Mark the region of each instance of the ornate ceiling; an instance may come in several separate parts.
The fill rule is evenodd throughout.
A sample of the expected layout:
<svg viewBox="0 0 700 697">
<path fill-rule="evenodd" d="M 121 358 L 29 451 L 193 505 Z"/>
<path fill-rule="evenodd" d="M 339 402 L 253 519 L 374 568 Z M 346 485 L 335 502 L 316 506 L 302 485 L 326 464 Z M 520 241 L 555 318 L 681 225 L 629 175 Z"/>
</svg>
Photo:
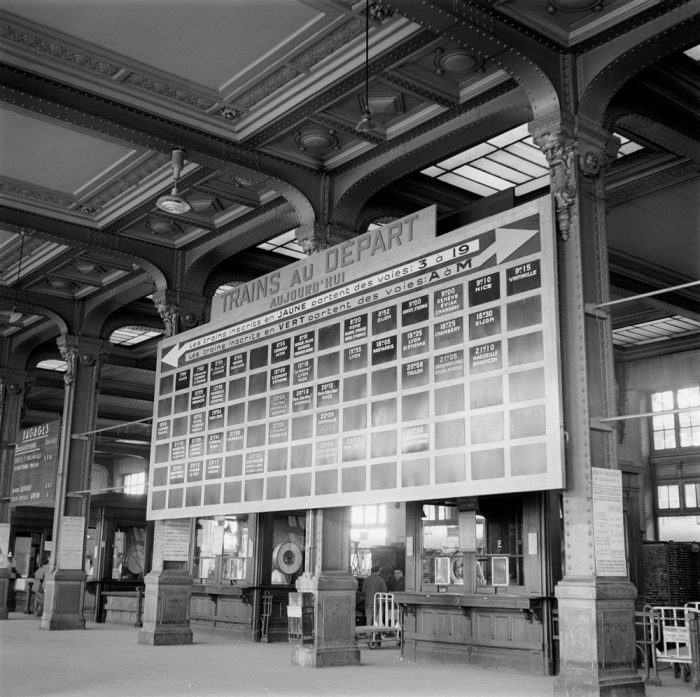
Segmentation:
<svg viewBox="0 0 700 697">
<path fill-rule="evenodd" d="M 171 290 L 191 323 L 206 318 L 206 301 L 220 284 L 240 282 L 290 262 L 293 258 L 257 248 L 258 244 L 294 229 L 324 230 L 330 242 L 362 230 L 368 224 L 435 203 L 443 220 L 467 218 L 513 197 L 503 191 L 497 204 L 421 174 L 430 165 L 549 112 L 555 98 L 584 102 L 592 88 L 610 96 L 604 103 L 606 126 L 642 145 L 642 150 L 617 162 L 608 176 L 610 268 L 615 298 L 686 283 L 698 279 L 698 63 L 685 53 L 698 36 L 698 3 L 649 0 L 491 0 L 371 3 L 367 38 L 365 1 L 339 0 L 133 1 L 4 0 L 0 13 L 2 100 L 0 107 L 0 333 L 5 364 L 34 373 L 25 419 L 30 424 L 57 417 L 63 406 L 60 374 L 32 370 L 39 360 L 59 357 L 55 341 L 60 333 L 84 333 L 105 339 L 121 325 L 165 329 L 150 295 Z M 133 347 L 113 346 L 100 382 L 100 425 L 105 427 L 150 416 L 156 339 Z M 698 288 L 691 287 L 615 309 L 617 327 L 677 313 L 700 323 Z M 176 187 L 191 209 L 182 215 L 164 213 L 155 202 L 172 188 L 171 150 L 183 147 L 186 158 Z M 378 124 L 364 134 L 355 128 L 366 106 Z M 682 341 L 698 341 L 692 330 Z"/>
</svg>

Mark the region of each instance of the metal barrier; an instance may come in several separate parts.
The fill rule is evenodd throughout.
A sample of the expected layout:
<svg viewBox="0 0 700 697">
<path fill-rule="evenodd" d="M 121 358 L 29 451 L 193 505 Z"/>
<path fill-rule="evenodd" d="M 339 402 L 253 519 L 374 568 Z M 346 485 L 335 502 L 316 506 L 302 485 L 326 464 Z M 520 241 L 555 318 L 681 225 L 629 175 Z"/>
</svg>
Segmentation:
<svg viewBox="0 0 700 697">
<path fill-rule="evenodd" d="M 660 686 L 661 682 L 658 673 L 658 668 L 656 660 L 656 644 L 660 635 L 659 622 L 659 617 L 650 606 L 645 606 L 643 610 L 635 613 L 635 624 L 636 632 L 635 643 L 638 654 L 639 653 L 645 673 L 645 684 Z"/>
<path fill-rule="evenodd" d="M 269 591 L 265 591 L 262 595 L 261 617 L 261 633 L 260 642 L 267 643 L 269 639 L 268 638 L 269 622 L 272 611 L 273 596 Z"/>
</svg>

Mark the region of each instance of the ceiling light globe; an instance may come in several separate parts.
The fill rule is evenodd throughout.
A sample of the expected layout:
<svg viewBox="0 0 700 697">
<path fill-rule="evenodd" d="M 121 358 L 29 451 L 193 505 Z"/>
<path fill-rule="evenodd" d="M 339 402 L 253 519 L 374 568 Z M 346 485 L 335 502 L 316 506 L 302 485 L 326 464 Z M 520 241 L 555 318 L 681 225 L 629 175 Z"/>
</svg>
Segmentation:
<svg viewBox="0 0 700 697">
<path fill-rule="evenodd" d="M 160 209 L 171 214 L 183 214 L 190 210 L 190 205 L 184 199 L 177 195 L 169 194 L 165 194 L 156 201 L 156 206 Z"/>
</svg>

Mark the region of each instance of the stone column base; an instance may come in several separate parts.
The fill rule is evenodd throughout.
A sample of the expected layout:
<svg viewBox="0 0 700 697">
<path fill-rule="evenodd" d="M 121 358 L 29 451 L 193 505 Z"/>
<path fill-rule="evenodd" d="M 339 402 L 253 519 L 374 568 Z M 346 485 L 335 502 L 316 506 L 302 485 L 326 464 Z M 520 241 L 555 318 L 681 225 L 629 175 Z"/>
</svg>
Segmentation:
<svg viewBox="0 0 700 697">
<path fill-rule="evenodd" d="M 46 574 L 44 582 L 44 608 L 40 623 L 40 628 L 50 630 L 85 629 L 85 619 L 82 613 L 83 605 L 83 597 L 86 575 L 83 570 L 65 570 L 60 569 Z"/>
<path fill-rule="evenodd" d="M 298 592 L 311 592 L 314 596 L 314 644 L 298 644 L 294 648 L 291 662 L 295 665 L 314 667 L 360 665 L 360 651 L 355 640 L 355 596 L 358 582 L 351 574 L 340 572 L 325 572 L 317 576 L 305 573 L 297 580 L 296 585 Z"/>
<path fill-rule="evenodd" d="M 645 694 L 645 688 L 636 666 L 635 631 L 635 586 L 625 579 L 593 577 L 577 578 L 567 577 L 558 584 L 555 592 L 558 599 L 560 647 L 560 674 L 555 678 L 554 694 L 560 697 L 635 697 Z"/>
<path fill-rule="evenodd" d="M 138 634 L 138 643 L 151 645 L 193 644 L 193 635 L 189 622 L 192 579 L 187 572 L 172 570 L 161 570 L 152 572 L 146 575 L 142 626 Z"/>
<path fill-rule="evenodd" d="M 296 645 L 294 649 L 292 657 L 292 664 L 307 667 L 316 667 L 360 665 L 360 650 L 358 646 L 319 649 L 314 645 Z"/>
</svg>

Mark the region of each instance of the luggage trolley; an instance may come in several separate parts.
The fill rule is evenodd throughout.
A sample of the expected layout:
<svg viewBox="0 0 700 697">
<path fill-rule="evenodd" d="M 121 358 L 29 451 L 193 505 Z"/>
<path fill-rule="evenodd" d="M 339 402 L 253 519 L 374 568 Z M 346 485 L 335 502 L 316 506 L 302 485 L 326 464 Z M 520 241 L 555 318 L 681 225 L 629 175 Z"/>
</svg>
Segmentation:
<svg viewBox="0 0 700 697">
<path fill-rule="evenodd" d="M 367 642 L 369 649 L 378 648 L 383 640 L 396 641 L 400 646 L 401 636 L 401 623 L 399 615 L 399 609 L 392 593 L 379 593 L 374 594 L 374 624 L 355 627 L 356 642 Z"/>
<path fill-rule="evenodd" d="M 658 629 L 659 635 L 656 639 L 656 664 L 669 664 L 673 667 L 676 678 L 682 673 L 684 681 L 689 681 L 692 661 L 690 635 L 687 614 L 690 607 L 655 606 L 653 610 L 658 616 Z"/>
</svg>

